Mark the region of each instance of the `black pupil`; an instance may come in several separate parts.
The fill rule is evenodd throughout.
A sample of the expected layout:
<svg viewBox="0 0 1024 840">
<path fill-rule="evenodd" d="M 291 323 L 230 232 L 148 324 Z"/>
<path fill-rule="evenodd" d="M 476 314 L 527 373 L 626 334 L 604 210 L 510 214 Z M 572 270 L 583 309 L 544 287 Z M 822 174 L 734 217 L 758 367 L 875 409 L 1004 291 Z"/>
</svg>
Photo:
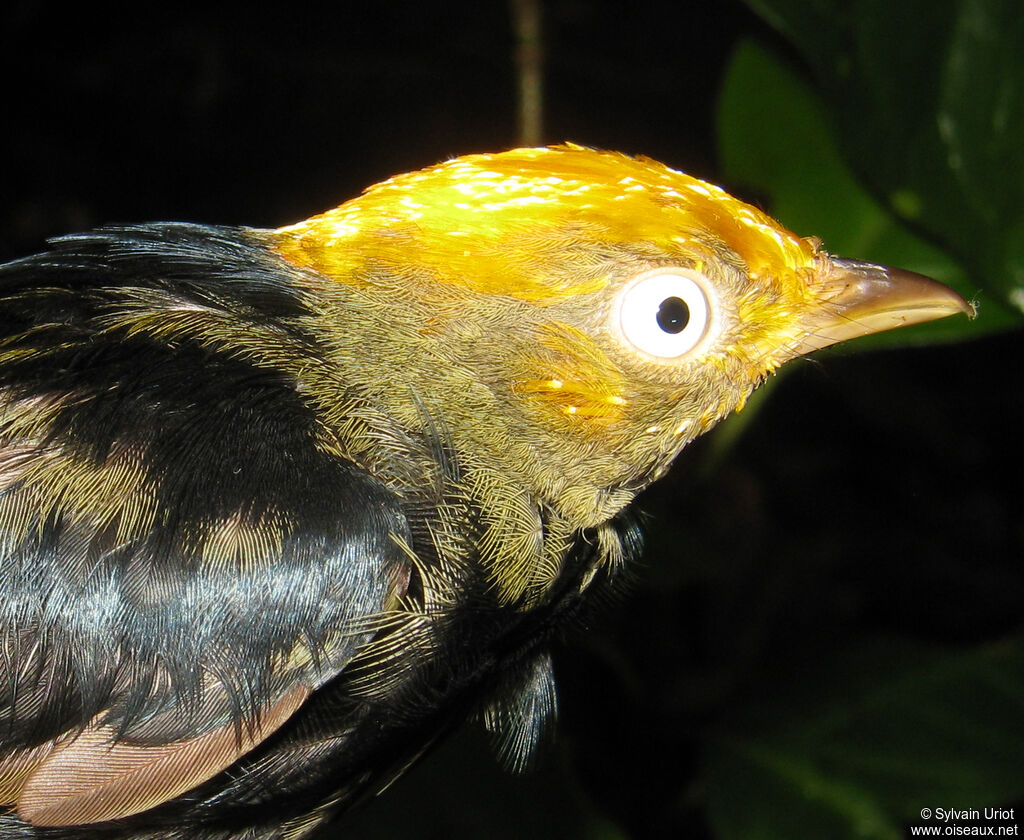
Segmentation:
<svg viewBox="0 0 1024 840">
<path fill-rule="evenodd" d="M 661 301 L 656 318 L 661 329 L 667 333 L 674 334 L 680 333 L 688 324 L 690 317 L 689 309 L 686 303 L 678 297 L 673 296 Z"/>
</svg>

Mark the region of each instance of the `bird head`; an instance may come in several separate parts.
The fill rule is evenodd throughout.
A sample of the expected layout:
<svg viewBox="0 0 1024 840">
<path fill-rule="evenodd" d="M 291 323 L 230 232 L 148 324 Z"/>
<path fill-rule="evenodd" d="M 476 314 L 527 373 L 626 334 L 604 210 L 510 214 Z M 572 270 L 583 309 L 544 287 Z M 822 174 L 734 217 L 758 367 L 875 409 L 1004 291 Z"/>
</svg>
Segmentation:
<svg viewBox="0 0 1024 840">
<path fill-rule="evenodd" d="M 339 368 L 408 428 L 424 424 L 424 415 L 440 418 L 462 461 L 489 464 L 556 510 L 578 529 L 604 522 L 665 469 L 684 445 L 743 404 L 752 390 L 784 361 L 842 340 L 971 309 L 955 292 L 916 274 L 830 257 L 815 239 L 797 237 L 760 211 L 712 185 L 647 159 L 567 145 L 467 156 L 383 182 L 336 209 L 274 233 L 274 249 L 290 263 L 311 271 L 335 325 L 331 333 Z"/>
</svg>

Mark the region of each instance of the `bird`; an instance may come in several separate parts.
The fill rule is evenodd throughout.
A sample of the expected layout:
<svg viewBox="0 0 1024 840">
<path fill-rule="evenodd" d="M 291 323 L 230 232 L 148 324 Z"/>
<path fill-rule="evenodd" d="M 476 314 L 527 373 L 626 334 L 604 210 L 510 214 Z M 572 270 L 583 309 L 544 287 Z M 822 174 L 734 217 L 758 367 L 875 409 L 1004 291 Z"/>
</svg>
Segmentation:
<svg viewBox="0 0 1024 840">
<path fill-rule="evenodd" d="M 836 257 L 720 188 L 648 158 L 565 144 L 462 156 L 381 182 L 333 210 L 276 230 L 167 222 L 107 227 L 51 239 L 45 251 L 0 265 L 0 839 L 167 838 L 294 840 L 311 835 L 346 809 L 376 795 L 467 719 L 483 720 L 508 766 L 523 767 L 554 714 L 556 691 L 548 645 L 601 592 L 614 589 L 642 550 L 642 530 L 630 503 L 663 474 L 686 445 L 743 405 L 751 391 L 785 362 L 842 340 L 973 310 L 955 291 L 913 272 Z"/>
</svg>

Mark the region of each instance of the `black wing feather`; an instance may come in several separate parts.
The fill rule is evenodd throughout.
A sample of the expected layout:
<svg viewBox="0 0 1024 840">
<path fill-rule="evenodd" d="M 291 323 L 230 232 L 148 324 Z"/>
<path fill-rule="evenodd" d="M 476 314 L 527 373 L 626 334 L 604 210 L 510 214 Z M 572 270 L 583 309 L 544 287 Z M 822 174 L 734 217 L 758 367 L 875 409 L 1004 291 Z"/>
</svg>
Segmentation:
<svg viewBox="0 0 1024 840">
<path fill-rule="evenodd" d="M 409 531 L 394 495 L 357 466 L 322 451 L 320 425 L 288 372 L 243 356 L 220 343 L 157 329 L 137 334 L 110 325 L 125 311 L 159 320 L 161 308 L 230 319 L 235 328 L 270 331 L 297 356 L 316 345 L 300 321 L 308 311 L 276 261 L 234 229 L 175 224 L 113 229 L 55 240 L 52 251 L 0 267 L 0 387 L 5 407 L 0 432 L 7 450 L 19 452 L 4 493 L 10 506 L 39 505 L 30 523 L 2 534 L 0 633 L 14 654 L 0 678 L 0 716 L 5 750 L 20 749 L 84 724 L 101 710 L 124 738 L 174 739 L 216 723 L 202 703 L 201 679 L 221 681 L 236 719 L 250 715 L 297 673 L 282 673 L 282 665 L 299 648 L 310 663 L 291 669 L 316 684 L 338 671 L 366 635 L 353 631 L 346 642 L 339 632 L 380 611 L 388 593 L 387 566 L 402 562 L 391 536 Z M 137 487 L 125 486 L 126 511 L 99 523 L 89 507 L 101 501 L 86 488 L 92 471 L 108 467 L 120 457 L 137 471 Z M 32 465 L 43 455 L 71 463 L 83 479 L 63 500 L 39 499 L 46 485 L 33 492 Z M 211 543 L 224 528 L 253 552 L 211 557 Z M 147 524 L 130 528 L 128 502 L 148 505 Z M 38 412 L 40 435 L 31 440 L 21 431 L 30 412 Z"/>
</svg>

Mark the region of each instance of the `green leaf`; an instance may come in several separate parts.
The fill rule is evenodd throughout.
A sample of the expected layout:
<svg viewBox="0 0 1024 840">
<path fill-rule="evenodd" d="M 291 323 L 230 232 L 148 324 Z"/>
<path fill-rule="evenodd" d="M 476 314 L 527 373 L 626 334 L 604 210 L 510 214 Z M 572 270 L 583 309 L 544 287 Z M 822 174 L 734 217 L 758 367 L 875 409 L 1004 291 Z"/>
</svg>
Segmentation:
<svg viewBox="0 0 1024 840">
<path fill-rule="evenodd" d="M 745 723 L 711 737 L 706 771 L 710 816 L 719 840 L 791 840 L 796 837 L 860 838 L 870 840 L 899 840 L 904 825 L 920 822 L 921 808 L 982 808 L 1020 800 L 1024 785 L 1024 645 L 1019 641 L 955 654 L 885 641 L 870 642 L 827 663 L 811 663 L 800 673 L 777 682 L 787 688 L 776 697 L 760 698 L 756 707 L 747 708 Z"/>
<path fill-rule="evenodd" d="M 958 317 L 884 333 L 851 343 L 852 348 L 921 344 L 972 337 L 1020 323 L 1020 319 L 971 283 L 965 269 L 948 254 L 914 233 L 860 184 L 839 153 L 822 106 L 808 84 L 770 52 L 749 39 L 738 45 L 724 79 L 717 115 L 720 163 L 725 177 L 734 188 L 753 190 L 767 199 L 769 211 L 798 234 L 819 236 L 830 252 L 914 270 L 950 285 L 978 306 L 979 317 L 974 321 Z M 916 195 L 905 191 L 892 199 L 907 212 L 916 212 Z"/>
<path fill-rule="evenodd" d="M 840 140 L 842 152 L 860 180 L 890 210 L 953 254 L 972 280 L 1019 311 L 1024 307 L 1024 63 L 1019 58 L 1020 43 L 1024 43 L 1024 20 L 1018 0 L 747 0 L 751 7 L 779 29 L 796 46 L 810 66 Z"/>
</svg>

